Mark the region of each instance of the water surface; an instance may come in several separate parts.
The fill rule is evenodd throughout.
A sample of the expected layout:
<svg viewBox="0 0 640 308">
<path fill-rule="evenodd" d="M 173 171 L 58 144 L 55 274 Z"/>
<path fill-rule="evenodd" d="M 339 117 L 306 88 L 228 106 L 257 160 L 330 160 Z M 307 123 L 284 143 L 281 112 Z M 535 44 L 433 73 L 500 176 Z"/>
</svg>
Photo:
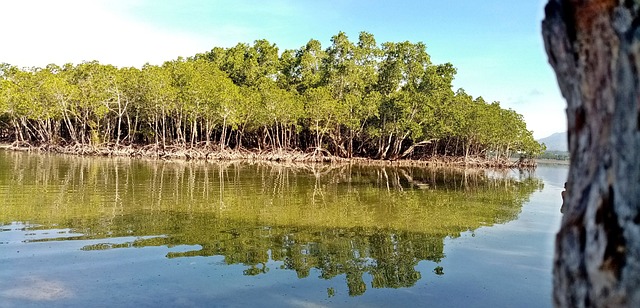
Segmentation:
<svg viewBox="0 0 640 308">
<path fill-rule="evenodd" d="M 246 163 L 152 162 L 125 159 L 68 157 L 0 151 L 0 275 L 0 307 L 49 306 L 268 306 L 281 307 L 364 306 L 519 306 L 542 307 L 551 305 L 551 265 L 554 234 L 559 224 L 559 198 L 567 167 L 540 166 L 535 173 L 380 167 L 311 165 L 290 166 Z"/>
</svg>

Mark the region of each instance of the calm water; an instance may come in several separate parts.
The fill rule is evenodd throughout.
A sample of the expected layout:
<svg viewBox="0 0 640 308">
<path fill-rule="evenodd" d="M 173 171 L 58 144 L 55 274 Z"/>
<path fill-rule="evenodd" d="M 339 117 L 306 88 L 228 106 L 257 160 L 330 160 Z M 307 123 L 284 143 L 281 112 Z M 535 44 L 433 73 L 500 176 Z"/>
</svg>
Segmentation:
<svg viewBox="0 0 640 308">
<path fill-rule="evenodd" d="M 551 306 L 551 269 L 554 235 L 560 223 L 560 193 L 568 170 L 566 166 L 540 166 L 534 173 L 466 171 L 381 167 L 284 166 L 238 163 L 229 164 L 154 162 L 120 159 L 65 157 L 0 151 L 0 307 L 51 306 L 79 307 L 98 306 L 164 307 L 225 306 L 322 307 L 326 306 L 371 307 L 412 306 L 450 307 L 455 306 L 493 307 L 497 306 L 540 307 Z"/>
</svg>

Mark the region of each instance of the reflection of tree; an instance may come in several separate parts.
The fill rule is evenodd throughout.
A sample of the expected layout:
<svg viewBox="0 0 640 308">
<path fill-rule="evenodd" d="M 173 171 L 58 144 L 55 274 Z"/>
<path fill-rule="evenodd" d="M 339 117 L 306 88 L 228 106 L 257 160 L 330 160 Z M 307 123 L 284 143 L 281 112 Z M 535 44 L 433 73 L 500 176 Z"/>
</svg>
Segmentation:
<svg viewBox="0 0 640 308">
<path fill-rule="evenodd" d="M 261 274 L 266 274 L 269 270 L 265 263 L 261 263 L 257 265 L 252 264 L 249 268 L 243 271 L 243 275 L 253 276 Z"/>
<path fill-rule="evenodd" d="M 491 173 L 435 169 L 317 165 L 292 168 L 267 165 L 187 163 L 146 163 L 138 161 L 72 157 L 68 158 L 0 152 L 0 170 L 12 170 L 0 175 L 0 195 L 5 201 L 0 207 L 0 222 L 30 221 L 83 234 L 66 239 L 99 239 L 134 236 L 139 238 L 131 243 L 112 244 L 108 243 L 86 246 L 83 250 L 99 250 L 133 247 L 190 245 L 201 247 L 196 250 L 167 253 L 168 258 L 223 255 L 226 264 L 246 264 L 245 275 L 267 274 L 269 261 L 282 262 L 282 268 L 296 271 L 298 278 L 306 278 L 315 269 L 324 280 L 345 274 L 350 296 L 360 295 L 366 291 L 364 275 L 372 275 L 372 288 L 398 288 L 413 286 L 422 275 L 414 269 L 420 260 L 440 262 L 443 257 L 443 239 L 483 226 L 506 222 L 517 217 L 522 205 L 542 183 L 537 179 L 521 175 L 519 179 Z"/>
<path fill-rule="evenodd" d="M 404 240 L 398 234 L 383 234 L 372 237 L 372 256 L 376 261 L 375 267 L 372 269 L 373 283 L 373 288 L 382 288 L 387 287 L 396 288 L 413 286 L 420 278 L 420 273 L 414 270 L 418 262 L 413 251 L 412 242 Z"/>
<path fill-rule="evenodd" d="M 439 276 L 444 275 L 444 271 L 443 267 L 439 266 L 436 266 L 438 267 L 434 268 L 433 272 L 437 275 Z"/>
<path fill-rule="evenodd" d="M 366 290 L 366 285 L 363 279 L 363 271 L 347 271 L 346 276 L 347 284 L 350 296 L 358 296 L 363 294 Z"/>
</svg>

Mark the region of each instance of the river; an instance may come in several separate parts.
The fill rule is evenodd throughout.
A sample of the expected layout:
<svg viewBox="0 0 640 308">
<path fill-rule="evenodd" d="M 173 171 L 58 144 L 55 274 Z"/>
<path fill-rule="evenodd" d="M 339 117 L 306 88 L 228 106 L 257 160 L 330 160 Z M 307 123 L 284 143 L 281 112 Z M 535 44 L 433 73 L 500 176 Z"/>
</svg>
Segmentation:
<svg viewBox="0 0 640 308">
<path fill-rule="evenodd" d="M 0 151 L 0 307 L 147 307 L 384 307 L 407 306 L 453 307 L 546 307 L 551 306 L 551 273 L 554 237 L 560 222 L 560 193 L 568 171 L 568 166 L 540 165 L 534 172 L 323 165 L 287 165 L 241 162 L 220 163 L 147 161 L 118 158 L 77 157 Z"/>
</svg>

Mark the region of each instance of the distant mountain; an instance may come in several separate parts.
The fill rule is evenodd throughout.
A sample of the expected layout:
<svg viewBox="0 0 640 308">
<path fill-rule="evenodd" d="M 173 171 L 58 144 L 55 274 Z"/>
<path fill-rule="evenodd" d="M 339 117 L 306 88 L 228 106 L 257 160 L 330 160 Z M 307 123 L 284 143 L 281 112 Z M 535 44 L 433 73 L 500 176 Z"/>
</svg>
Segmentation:
<svg viewBox="0 0 640 308">
<path fill-rule="evenodd" d="M 548 151 L 557 151 L 568 152 L 567 132 L 558 132 L 560 133 L 555 133 L 547 137 L 539 139 L 537 141 L 546 145 Z"/>
</svg>

